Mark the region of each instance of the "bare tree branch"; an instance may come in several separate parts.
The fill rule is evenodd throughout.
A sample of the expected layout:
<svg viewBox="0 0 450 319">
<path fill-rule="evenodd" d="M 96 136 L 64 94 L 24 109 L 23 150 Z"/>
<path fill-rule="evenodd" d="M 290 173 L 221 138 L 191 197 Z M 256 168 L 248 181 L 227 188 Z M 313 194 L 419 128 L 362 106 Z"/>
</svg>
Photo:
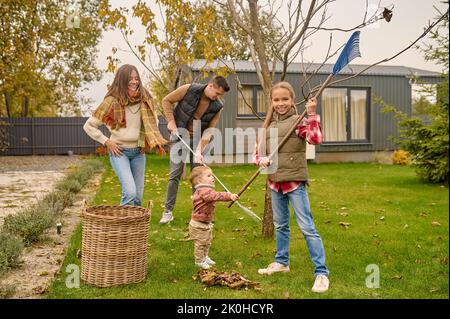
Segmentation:
<svg viewBox="0 0 450 319">
<path fill-rule="evenodd" d="M 382 63 L 387 62 L 397 57 L 415 45 L 419 40 L 423 38 L 438 24 L 449 15 L 449 9 L 445 14 L 441 15 L 441 17 L 427 27 L 422 34 L 421 34 L 409 45 L 398 52 L 392 56 L 381 60 L 368 66 L 362 70 L 352 75 L 338 80 L 332 81 L 328 84 L 331 85 L 343 82 L 356 77 L 362 74 L 371 68 L 377 65 Z M 317 85 L 319 86 L 314 87 L 312 91 L 310 92 L 308 96 L 312 95 L 320 89 L 321 85 Z M 303 103 L 308 99 L 303 100 L 295 104 L 298 105 Z"/>
</svg>

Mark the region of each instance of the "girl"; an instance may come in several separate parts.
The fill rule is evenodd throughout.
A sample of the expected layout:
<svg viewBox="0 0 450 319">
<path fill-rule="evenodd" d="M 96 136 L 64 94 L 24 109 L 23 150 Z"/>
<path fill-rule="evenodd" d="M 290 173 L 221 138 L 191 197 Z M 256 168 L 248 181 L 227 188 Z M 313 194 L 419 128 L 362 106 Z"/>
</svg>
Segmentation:
<svg viewBox="0 0 450 319">
<path fill-rule="evenodd" d="M 257 273 L 269 275 L 276 272 L 290 272 L 289 263 L 290 219 L 289 202 L 292 204 L 295 218 L 305 238 L 311 259 L 315 267 L 314 274 L 316 279 L 311 291 L 318 292 L 325 292 L 329 288 L 328 270 L 325 264 L 325 253 L 322 241 L 315 227 L 310 208 L 306 185 L 308 177 L 306 154 L 306 142 L 313 144 L 320 144 L 323 140 L 318 116 L 315 114 L 316 102 L 313 97 L 306 105 L 308 116 L 297 128 L 284 145 L 279 149 L 276 167 L 270 167 L 271 171 L 268 176 L 268 184 L 271 190 L 273 216 L 273 220 L 276 231 L 276 249 L 275 262 L 271 263 L 267 268 L 259 269 Z M 270 94 L 272 106 L 268 113 L 269 119 L 266 119 L 268 125 L 265 144 L 268 150 L 270 139 L 277 138 L 279 143 L 299 117 L 294 102 L 295 97 L 293 87 L 288 82 L 281 82 L 274 85 Z M 276 165 L 269 159 L 258 147 L 256 150 L 255 163 L 262 168 Z M 277 128 L 278 136 L 270 136 L 270 128 Z"/>
<path fill-rule="evenodd" d="M 112 84 L 109 88 L 104 100 L 87 121 L 83 128 L 90 137 L 103 145 L 108 147 L 110 162 L 119 180 L 122 189 L 122 193 L 120 205 L 126 205 L 141 206 L 144 187 L 145 163 L 146 165 L 145 149 L 156 147 L 163 151 L 162 146 L 168 142 L 161 136 L 158 128 L 157 115 L 154 109 L 151 95 L 143 86 L 136 67 L 126 63 L 118 69 Z M 112 134 L 108 139 L 98 128 L 104 124 Z"/>
</svg>

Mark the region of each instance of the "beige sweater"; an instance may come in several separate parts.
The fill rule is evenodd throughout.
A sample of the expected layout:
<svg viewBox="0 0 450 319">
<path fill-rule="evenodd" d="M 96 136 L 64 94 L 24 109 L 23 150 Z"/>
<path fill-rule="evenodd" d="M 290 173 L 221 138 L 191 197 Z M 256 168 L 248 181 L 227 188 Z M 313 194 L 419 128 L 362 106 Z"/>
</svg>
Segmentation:
<svg viewBox="0 0 450 319">
<path fill-rule="evenodd" d="M 117 141 L 121 144 L 122 147 L 129 148 L 133 148 L 137 147 L 138 143 L 139 136 L 141 128 L 141 115 L 139 103 L 134 105 L 126 106 L 125 109 L 126 127 L 113 130 L 108 126 L 107 127 L 111 134 L 110 139 Z M 99 129 L 100 126 L 104 125 L 104 123 L 98 119 L 91 116 L 86 122 L 83 127 L 84 131 L 93 139 L 103 145 L 109 139 Z"/>
</svg>

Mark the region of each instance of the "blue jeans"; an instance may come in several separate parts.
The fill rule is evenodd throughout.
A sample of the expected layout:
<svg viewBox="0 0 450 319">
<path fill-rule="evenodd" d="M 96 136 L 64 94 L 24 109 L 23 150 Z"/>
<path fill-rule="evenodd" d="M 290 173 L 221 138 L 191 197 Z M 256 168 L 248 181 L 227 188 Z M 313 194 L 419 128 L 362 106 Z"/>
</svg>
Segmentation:
<svg viewBox="0 0 450 319">
<path fill-rule="evenodd" d="M 306 241 L 311 260 L 315 266 L 314 275 L 319 275 L 321 274 L 328 275 L 328 270 L 325 264 L 325 253 L 322 241 L 315 227 L 312 215 L 310 209 L 309 201 L 307 192 L 304 182 L 297 189 L 284 195 L 281 190 L 278 192 L 271 190 L 271 198 L 273 214 L 273 220 L 276 232 L 276 252 L 275 261 L 284 265 L 289 265 L 290 220 L 289 200 L 292 204 L 295 218 Z"/>
<path fill-rule="evenodd" d="M 109 154 L 110 162 L 119 180 L 122 190 L 121 200 L 120 205 L 142 206 L 142 201 L 144 186 L 144 180 L 146 160 L 145 154 L 141 154 L 141 150 L 140 146 L 135 148 L 122 148 L 123 155 L 119 156 L 113 156 L 111 152 Z"/>
</svg>

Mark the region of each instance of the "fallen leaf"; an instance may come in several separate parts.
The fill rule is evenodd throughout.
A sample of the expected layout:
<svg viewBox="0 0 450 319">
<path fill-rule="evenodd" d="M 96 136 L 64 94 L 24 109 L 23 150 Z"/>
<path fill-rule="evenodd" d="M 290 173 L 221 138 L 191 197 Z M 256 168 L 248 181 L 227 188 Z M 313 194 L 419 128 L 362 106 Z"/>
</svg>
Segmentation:
<svg viewBox="0 0 450 319">
<path fill-rule="evenodd" d="M 432 223 L 431 221 L 431 225 L 435 227 L 441 226 L 442 225 L 438 222 L 436 221 L 433 221 Z"/>
<path fill-rule="evenodd" d="M 340 213 L 340 215 L 345 217 L 349 215 L 349 214 L 345 212 L 341 212 L 343 213 Z"/>
<path fill-rule="evenodd" d="M 336 252 L 337 252 L 337 249 L 334 245 L 333 247 L 333 251 Z"/>
<path fill-rule="evenodd" d="M 238 261 L 235 263 L 238 268 L 243 268 L 243 266 L 242 262 Z"/>
<path fill-rule="evenodd" d="M 352 223 L 344 222 L 339 222 L 339 225 L 343 226 L 347 229 L 351 224 Z"/>
<path fill-rule="evenodd" d="M 405 229 L 409 227 L 409 226 L 410 225 L 406 224 L 402 227 Z"/>
<path fill-rule="evenodd" d="M 403 276 L 401 275 L 396 275 L 390 278 L 393 279 L 398 279 L 398 280 L 402 279 Z"/>
<path fill-rule="evenodd" d="M 254 259 L 258 257 L 262 257 L 262 254 L 258 252 L 257 252 L 250 257 L 252 259 Z"/>
<path fill-rule="evenodd" d="M 379 219 L 383 221 L 384 219 L 385 221 L 385 216 L 381 216 Z"/>
<path fill-rule="evenodd" d="M 287 291 L 283 293 L 283 298 L 286 299 L 290 299 L 290 295 L 288 291 Z"/>
</svg>

